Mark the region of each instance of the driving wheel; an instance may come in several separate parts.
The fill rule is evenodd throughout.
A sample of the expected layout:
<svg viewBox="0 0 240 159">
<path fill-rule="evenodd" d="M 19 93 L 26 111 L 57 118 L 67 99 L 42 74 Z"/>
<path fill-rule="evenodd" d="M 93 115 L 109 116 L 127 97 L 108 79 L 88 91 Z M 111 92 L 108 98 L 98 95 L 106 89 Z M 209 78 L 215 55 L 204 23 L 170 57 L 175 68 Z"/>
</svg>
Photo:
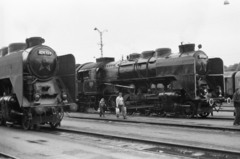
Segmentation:
<svg viewBox="0 0 240 159">
<path fill-rule="evenodd" d="M 31 122 L 27 114 L 28 113 L 24 113 L 22 117 L 22 126 L 24 130 L 26 130 L 30 129 L 31 125 Z"/>
<path fill-rule="evenodd" d="M 183 104 L 184 106 L 182 110 L 183 114 L 183 116 L 184 114 L 186 118 L 190 118 L 194 117 L 195 113 L 195 104 L 193 102 L 189 101 L 188 101 Z"/>
</svg>

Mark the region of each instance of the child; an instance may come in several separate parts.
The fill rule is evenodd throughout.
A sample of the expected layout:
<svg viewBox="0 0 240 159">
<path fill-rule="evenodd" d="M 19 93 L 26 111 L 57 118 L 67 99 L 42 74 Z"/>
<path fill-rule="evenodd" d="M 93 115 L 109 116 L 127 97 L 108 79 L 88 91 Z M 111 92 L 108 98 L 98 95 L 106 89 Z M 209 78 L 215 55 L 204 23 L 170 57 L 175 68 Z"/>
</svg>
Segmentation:
<svg viewBox="0 0 240 159">
<path fill-rule="evenodd" d="M 104 98 L 103 97 L 99 103 L 99 107 L 100 111 L 99 114 L 101 118 L 101 116 L 105 117 L 105 113 L 104 108 L 106 106 Z"/>
</svg>

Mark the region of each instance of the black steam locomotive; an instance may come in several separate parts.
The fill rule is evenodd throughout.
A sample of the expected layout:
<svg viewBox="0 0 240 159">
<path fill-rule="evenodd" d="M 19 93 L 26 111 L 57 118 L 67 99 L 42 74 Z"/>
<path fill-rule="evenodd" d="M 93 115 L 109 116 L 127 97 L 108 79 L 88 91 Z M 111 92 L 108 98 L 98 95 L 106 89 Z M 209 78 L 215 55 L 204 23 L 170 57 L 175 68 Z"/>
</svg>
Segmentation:
<svg viewBox="0 0 240 159">
<path fill-rule="evenodd" d="M 50 124 L 50 126 L 54 128 L 59 126 L 64 114 L 64 110 L 67 109 L 77 107 L 73 104 L 75 101 L 75 82 L 76 78 L 75 71 L 75 59 L 73 55 L 57 56 L 56 52 L 51 48 L 41 44 L 45 42 L 45 40 L 39 37 L 34 37 L 26 39 L 26 43 L 15 43 L 11 44 L 7 47 L 2 48 L 0 51 L 1 55 L 0 60 L 0 124 L 2 125 L 6 124 L 10 126 L 14 124 L 20 124 L 26 130 L 36 126 L 37 127 L 41 124 Z"/>
<path fill-rule="evenodd" d="M 160 115 L 173 114 L 179 114 L 191 117 L 198 115 L 205 117 L 209 115 L 216 107 L 220 106 L 223 100 L 224 88 L 224 78 L 223 61 L 219 58 L 210 58 L 200 49 L 195 51 L 195 44 L 179 45 L 179 53 L 173 54 L 169 48 L 160 48 L 153 51 L 145 51 L 140 54 L 134 53 L 129 55 L 126 60 L 114 62 L 114 58 L 105 57 L 96 59 L 96 63 L 87 63 L 77 66 L 78 82 L 78 104 L 81 111 L 89 107 L 97 108 L 100 98 L 105 98 L 108 102 L 108 108 L 113 111 L 115 107 L 115 101 L 118 92 L 123 92 L 124 98 L 127 108 L 129 114 L 138 111 L 147 115 L 152 112 Z"/>
</svg>

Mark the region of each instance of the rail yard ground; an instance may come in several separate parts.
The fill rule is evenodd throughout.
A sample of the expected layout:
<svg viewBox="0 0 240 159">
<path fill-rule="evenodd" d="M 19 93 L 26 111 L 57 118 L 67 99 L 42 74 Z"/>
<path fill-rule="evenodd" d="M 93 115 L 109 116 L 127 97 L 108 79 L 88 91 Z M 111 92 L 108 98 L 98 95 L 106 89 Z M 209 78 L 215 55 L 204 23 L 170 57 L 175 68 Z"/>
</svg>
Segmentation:
<svg viewBox="0 0 240 159">
<path fill-rule="evenodd" d="M 86 159 L 103 158 L 111 159 L 130 158 L 136 159 L 141 158 L 158 158 L 167 159 L 190 158 L 200 158 L 206 153 L 201 151 L 192 152 L 186 156 L 185 152 L 190 152 L 184 148 L 190 147 L 221 151 L 231 152 L 236 155 L 240 154 L 240 126 L 233 126 L 233 112 L 214 112 L 214 116 L 204 119 L 198 118 L 188 119 L 173 117 L 160 117 L 130 116 L 125 120 L 121 118 L 117 119 L 114 114 L 106 114 L 105 118 L 100 118 L 98 114 L 90 113 L 91 114 L 81 113 L 71 113 L 65 116 L 62 122 L 62 126 L 56 130 L 49 130 L 44 126 L 38 131 L 24 131 L 21 127 L 17 126 L 10 128 L 1 126 L 0 146 L 1 152 L 23 159 L 34 158 L 38 159 L 47 158 L 56 159 L 67 158 L 82 158 Z M 156 143 L 163 143 L 171 146 L 174 145 L 182 146 L 184 154 L 166 153 L 161 150 L 156 150 Z M 209 156 L 204 156 L 204 158 L 216 158 L 221 159 L 226 157 L 231 158 L 230 156 L 215 155 L 211 156 L 211 151 Z M 123 138 L 134 139 L 134 141 L 127 142 L 122 140 Z M 217 127 L 225 129 L 211 129 L 211 127 Z M 185 125 L 191 125 L 196 127 L 189 127 Z M 138 141 L 146 141 L 143 143 L 138 143 Z M 120 138 L 114 140 L 115 136 Z M 93 135 L 98 133 L 98 137 Z M 153 149 L 157 151 L 148 151 Z M 152 123 L 160 123 L 158 124 L 150 124 Z M 162 122 L 166 124 L 161 125 Z M 235 156 L 234 159 L 239 157 Z"/>
<path fill-rule="evenodd" d="M 64 133 L 58 134 L 46 133 L 34 131 L 24 131 L 18 128 L 9 128 L 5 127 L 0 129 L 1 136 L 0 137 L 0 147 L 1 151 L 7 154 L 14 156 L 19 159 L 44 159 L 42 158 L 51 159 L 92 159 L 96 158 L 101 159 L 112 159 L 131 158 L 135 159 L 154 158 L 173 159 L 172 155 L 161 155 L 153 153 L 131 149 L 122 148 L 118 146 L 114 146 L 114 141 L 106 145 L 107 141 L 103 144 L 104 141 L 98 142 L 100 140 L 97 138 L 93 138 L 91 137 L 67 135 Z"/>
<path fill-rule="evenodd" d="M 233 120 L 232 113 L 228 112 L 220 112 L 219 114 L 215 113 L 214 116 L 217 117 L 222 118 L 222 120 L 209 118 L 205 119 L 197 118 L 192 119 L 174 118 L 152 117 L 132 116 L 128 116 L 127 120 L 120 118 L 118 120 L 114 114 L 107 114 L 105 118 L 101 118 L 96 114 L 91 114 L 73 113 L 69 115 L 72 117 L 78 117 L 76 118 L 65 118 L 63 122 L 63 127 L 70 128 L 75 126 L 87 131 L 95 131 L 104 133 L 118 133 L 123 134 L 129 136 L 144 138 L 150 138 L 158 140 L 196 145 L 199 145 L 212 147 L 240 151 L 240 144 L 239 140 L 240 134 L 240 126 L 233 126 Z M 215 127 L 224 129 L 210 129 Z M 229 120 L 229 117 L 232 117 L 232 120 Z M 227 120 L 223 119 L 227 117 Z"/>
</svg>

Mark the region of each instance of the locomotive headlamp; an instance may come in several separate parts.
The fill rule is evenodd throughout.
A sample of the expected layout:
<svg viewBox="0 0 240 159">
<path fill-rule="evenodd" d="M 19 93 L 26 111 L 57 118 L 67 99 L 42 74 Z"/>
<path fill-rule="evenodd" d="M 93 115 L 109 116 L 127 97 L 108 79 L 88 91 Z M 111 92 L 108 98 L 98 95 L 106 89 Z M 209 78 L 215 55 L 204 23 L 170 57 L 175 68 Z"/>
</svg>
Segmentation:
<svg viewBox="0 0 240 159">
<path fill-rule="evenodd" d="M 39 101 L 39 100 L 41 96 L 39 93 L 36 93 L 34 96 L 35 101 Z"/>
<path fill-rule="evenodd" d="M 62 94 L 62 99 L 65 100 L 66 100 L 68 96 L 64 91 Z"/>
</svg>

